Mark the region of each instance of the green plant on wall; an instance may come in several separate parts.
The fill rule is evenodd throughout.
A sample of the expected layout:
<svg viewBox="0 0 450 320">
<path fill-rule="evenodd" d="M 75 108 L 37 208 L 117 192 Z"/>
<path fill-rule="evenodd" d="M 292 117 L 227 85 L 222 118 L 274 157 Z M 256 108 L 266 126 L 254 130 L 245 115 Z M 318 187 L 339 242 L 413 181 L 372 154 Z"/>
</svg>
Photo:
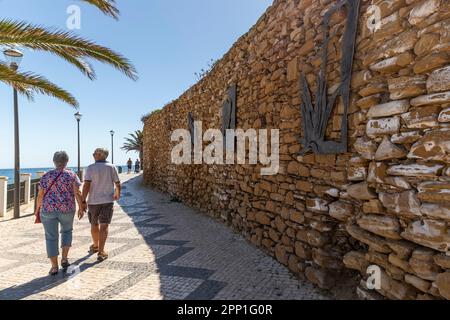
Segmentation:
<svg viewBox="0 0 450 320">
<path fill-rule="evenodd" d="M 207 67 L 206 68 L 202 68 L 200 72 L 194 74 L 196 75 L 197 81 L 199 81 L 204 78 L 204 77 L 210 73 L 217 63 L 217 61 L 213 59 L 211 59 L 208 63 Z"/>
<path fill-rule="evenodd" d="M 159 109 L 155 110 L 149 113 L 142 116 L 141 119 L 142 122 L 145 123 L 147 119 L 154 115 L 155 115 L 162 111 L 162 109 Z"/>
</svg>

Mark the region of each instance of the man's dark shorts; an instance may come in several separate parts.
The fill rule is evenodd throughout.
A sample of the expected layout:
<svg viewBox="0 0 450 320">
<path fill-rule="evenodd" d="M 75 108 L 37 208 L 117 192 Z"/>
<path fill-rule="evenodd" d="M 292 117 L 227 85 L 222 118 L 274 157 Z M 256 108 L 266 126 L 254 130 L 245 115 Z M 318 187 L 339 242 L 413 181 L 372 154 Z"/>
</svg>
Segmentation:
<svg viewBox="0 0 450 320">
<path fill-rule="evenodd" d="M 88 213 L 89 221 L 92 225 L 105 224 L 111 224 L 114 208 L 114 203 L 110 203 L 109 204 L 93 205 L 88 205 L 89 211 Z"/>
</svg>

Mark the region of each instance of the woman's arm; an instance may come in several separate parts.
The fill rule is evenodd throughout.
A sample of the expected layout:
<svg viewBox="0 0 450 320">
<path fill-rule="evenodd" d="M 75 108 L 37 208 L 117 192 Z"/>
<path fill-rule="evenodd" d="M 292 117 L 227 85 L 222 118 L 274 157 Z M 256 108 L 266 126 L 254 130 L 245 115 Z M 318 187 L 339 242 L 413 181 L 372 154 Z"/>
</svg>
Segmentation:
<svg viewBox="0 0 450 320">
<path fill-rule="evenodd" d="M 82 198 L 80 188 L 75 182 L 73 185 L 73 189 L 75 197 L 76 200 L 79 208 L 82 208 Z"/>
<path fill-rule="evenodd" d="M 44 194 L 44 190 L 43 188 L 39 188 L 38 196 L 37 199 L 37 203 L 35 211 L 35 215 L 37 215 L 38 214 L 40 209 L 42 205 Z"/>
<path fill-rule="evenodd" d="M 74 195 L 78 205 L 78 215 L 80 219 L 84 216 L 84 209 L 80 187 L 76 184 L 78 183 L 74 183 L 73 186 Z"/>
</svg>

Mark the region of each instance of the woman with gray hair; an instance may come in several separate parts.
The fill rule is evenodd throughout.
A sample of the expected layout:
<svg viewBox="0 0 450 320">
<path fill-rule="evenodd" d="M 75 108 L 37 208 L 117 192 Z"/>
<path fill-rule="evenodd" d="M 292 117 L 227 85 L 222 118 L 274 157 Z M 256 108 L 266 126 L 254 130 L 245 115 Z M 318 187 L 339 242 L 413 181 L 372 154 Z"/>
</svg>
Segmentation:
<svg viewBox="0 0 450 320">
<path fill-rule="evenodd" d="M 58 260 L 59 252 L 58 245 L 59 239 L 58 230 L 60 225 L 62 256 L 61 265 L 64 271 L 70 266 L 68 259 L 69 250 L 72 245 L 72 237 L 73 225 L 76 208 L 75 199 L 77 200 L 79 209 L 78 216 L 81 220 L 84 214 L 82 207 L 81 193 L 80 190 L 81 183 L 77 175 L 73 172 L 66 169 L 69 158 L 65 151 L 59 151 L 54 154 L 53 160 L 55 169 L 45 174 L 41 179 L 35 215 L 37 223 L 42 222 L 45 231 L 46 247 L 47 253 L 52 265 L 49 274 L 54 275 L 59 273 Z"/>
</svg>

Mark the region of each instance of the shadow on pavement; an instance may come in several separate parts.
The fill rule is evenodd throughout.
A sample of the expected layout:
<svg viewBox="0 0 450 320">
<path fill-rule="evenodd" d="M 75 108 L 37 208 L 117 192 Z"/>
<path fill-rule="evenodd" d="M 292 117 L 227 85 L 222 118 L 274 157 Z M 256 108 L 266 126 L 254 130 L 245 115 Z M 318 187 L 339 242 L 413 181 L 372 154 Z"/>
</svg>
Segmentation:
<svg viewBox="0 0 450 320">
<path fill-rule="evenodd" d="M 143 185 L 142 176 L 130 180 L 125 186 L 124 199 L 118 203 L 122 209 L 132 220 L 135 227 L 140 233 L 148 247 L 156 257 L 155 261 L 160 283 L 160 294 L 163 299 L 176 300 L 184 299 L 191 300 L 209 300 L 214 298 L 227 284 L 209 279 L 216 271 L 202 268 L 186 266 L 178 266 L 172 263 L 195 249 L 188 246 L 189 241 L 176 238 L 176 230 L 173 225 L 161 223 L 160 219 L 164 217 L 165 212 L 170 212 L 170 206 L 176 206 L 176 202 L 172 201 L 168 198 L 164 203 L 152 203 L 151 199 L 145 199 L 145 195 L 153 192 L 148 187 Z M 144 198 L 132 193 L 133 191 L 144 194 Z M 139 199 L 139 201 L 134 202 L 129 199 Z M 149 233 L 149 229 L 158 231 Z"/>
<path fill-rule="evenodd" d="M 30 296 L 41 293 L 56 287 L 66 282 L 71 280 L 72 275 L 76 272 L 81 272 L 85 271 L 90 268 L 95 266 L 98 263 L 82 263 L 88 259 L 89 259 L 90 255 L 85 257 L 74 262 L 71 264 L 79 266 L 79 270 L 74 270 L 73 273 L 60 271 L 59 275 L 53 276 L 47 276 L 35 279 L 31 281 L 24 284 L 0 290 L 0 300 L 18 300 L 25 299 Z"/>
<path fill-rule="evenodd" d="M 111 232 L 109 241 L 124 244 L 120 248 L 109 252 L 110 258 L 101 264 L 96 270 L 100 277 L 103 271 L 113 270 L 128 271 L 129 275 L 110 285 L 101 286 L 95 294 L 82 298 L 87 299 L 114 299 L 119 294 L 139 283 L 149 277 L 157 278 L 157 286 L 145 287 L 143 296 L 155 299 L 180 300 L 184 299 L 193 300 L 207 300 L 212 299 L 225 287 L 225 283 L 209 279 L 215 271 L 202 268 L 186 266 L 178 266 L 172 263 L 195 249 L 188 246 L 189 241 L 176 239 L 176 230 L 172 225 L 160 222 L 165 214 L 171 210 L 171 206 L 178 206 L 168 198 L 167 201 L 155 203 L 152 198 L 152 191 L 142 184 L 142 175 L 130 179 L 123 183 L 122 199 L 117 203 L 121 210 L 130 218 L 131 222 L 117 223 L 121 232 L 134 229 L 138 231 L 143 239 L 113 238 L 115 233 Z M 35 279 L 27 283 L 0 290 L 0 300 L 15 300 L 24 299 L 40 294 L 37 298 L 50 299 L 59 299 L 50 295 L 46 296 L 45 292 L 72 280 L 75 276 L 99 265 L 99 263 L 86 263 L 92 255 L 88 255 L 71 264 L 78 267 L 73 274 L 60 272 L 57 276 L 47 276 Z M 113 258 L 143 244 L 147 246 L 154 258 L 142 263 L 142 258 L 136 259 L 141 262 L 131 261 L 117 261 Z M 75 286 L 72 290 L 78 290 Z M 171 233 L 171 237 L 166 236 Z M 112 224 L 114 227 L 114 218 Z"/>
</svg>

